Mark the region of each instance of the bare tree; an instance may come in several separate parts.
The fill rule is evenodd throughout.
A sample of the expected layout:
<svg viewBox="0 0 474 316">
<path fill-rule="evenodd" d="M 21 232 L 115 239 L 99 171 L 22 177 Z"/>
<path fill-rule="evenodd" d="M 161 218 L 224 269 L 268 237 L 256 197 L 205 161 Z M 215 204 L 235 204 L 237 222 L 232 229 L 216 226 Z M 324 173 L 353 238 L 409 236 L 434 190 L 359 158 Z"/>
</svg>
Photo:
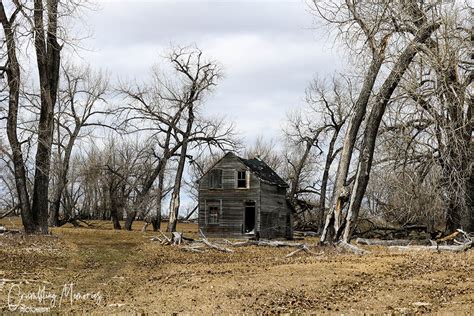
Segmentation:
<svg viewBox="0 0 474 316">
<path fill-rule="evenodd" d="M 89 67 L 81 68 L 70 65 L 62 66 L 62 76 L 64 83 L 64 87 L 60 87 L 55 117 L 57 154 L 55 168 L 58 172 L 50 213 L 49 222 L 50 226 L 59 226 L 69 219 L 65 218 L 61 222 L 59 217 L 62 196 L 67 184 L 69 167 L 71 157 L 75 144 L 84 134 L 84 129 L 103 124 L 99 122 L 104 120 L 104 115 L 110 114 L 105 107 L 104 99 L 108 86 L 108 80 L 102 73 L 93 73 Z"/>
<path fill-rule="evenodd" d="M 200 103 L 205 95 L 216 86 L 218 81 L 222 75 L 219 67 L 215 62 L 209 61 L 204 59 L 203 54 L 200 50 L 192 50 L 180 48 L 173 51 L 170 56 L 170 60 L 178 74 L 182 77 L 182 87 L 180 93 L 173 93 L 171 101 L 185 106 L 186 112 L 186 122 L 184 128 L 178 132 L 182 135 L 180 152 L 173 191 L 171 197 L 168 231 L 172 232 L 176 231 L 176 226 L 179 212 L 180 202 L 180 193 L 183 174 L 188 151 L 189 142 L 195 122 L 195 112 Z"/>
<path fill-rule="evenodd" d="M 217 66 L 211 62 L 205 62 L 201 51 L 185 48 L 178 48 L 171 53 L 169 60 L 174 68 L 174 75 L 163 74 L 155 68 L 151 84 L 142 84 L 134 86 L 127 84 L 122 84 L 118 91 L 128 100 L 127 105 L 121 107 L 120 113 L 126 116 L 121 125 L 122 129 L 129 133 L 141 132 L 150 133 L 150 137 L 157 140 L 157 148 L 153 154 L 157 159 L 157 164 L 146 180 L 139 195 L 134 211 L 127 216 L 126 229 L 131 229 L 131 224 L 138 214 L 143 215 L 141 211 L 141 202 L 147 199 L 157 178 L 158 182 L 155 192 L 157 203 L 157 215 L 161 216 L 161 203 L 167 191 L 164 186 L 165 182 L 165 173 L 172 158 L 178 157 L 175 176 L 175 184 L 173 191 L 175 195 L 174 201 L 179 201 L 179 192 L 181 186 L 176 184 L 182 182 L 185 163 L 186 159 L 192 159 L 191 151 L 200 146 L 206 146 L 210 148 L 234 147 L 233 132 L 233 126 L 218 118 L 206 119 L 195 113 L 205 94 L 215 85 L 220 74 Z M 153 222 L 152 218 L 147 220 Z"/>
<path fill-rule="evenodd" d="M 15 31 L 15 23 L 21 8 L 19 4 L 16 7 L 14 12 L 9 16 L 7 16 L 3 2 L 0 2 L 0 18 L 5 38 L 7 57 L 6 65 L 1 68 L 2 72 L 7 74 L 8 94 L 8 103 L 7 134 L 12 152 L 12 159 L 14 167 L 15 183 L 22 215 L 23 224 L 27 233 L 32 233 L 37 231 L 37 223 L 32 213 L 29 193 L 27 187 L 27 182 L 26 169 L 20 141 L 17 132 L 19 105 L 21 78 L 20 65 L 17 56 L 17 37 Z"/>
<path fill-rule="evenodd" d="M 60 57 L 62 46 L 59 42 L 60 18 L 69 14 L 72 6 L 81 5 L 77 3 L 64 3 L 59 0 L 35 0 L 31 2 L 21 2 L 17 0 L 12 0 L 13 13 L 8 17 L 2 2 L 0 9 L 0 17 L 6 40 L 7 63 L 3 70 L 7 73 L 7 78 L 9 93 L 9 107 L 7 125 L 7 132 L 14 160 L 16 184 L 22 212 L 23 225 L 27 233 L 40 233 L 44 234 L 48 232 L 48 200 L 50 176 L 50 165 L 53 136 L 53 117 L 54 107 L 56 103 L 59 80 Z M 18 41 L 19 36 L 25 36 L 33 42 L 33 49 L 36 56 L 36 69 L 39 79 L 40 103 L 39 119 L 36 131 L 37 135 L 35 162 L 35 171 L 32 199 L 30 203 L 28 191 L 25 163 L 17 132 L 18 126 L 19 96 L 21 81 L 20 65 L 17 57 Z M 21 15 L 23 24 L 17 22 Z"/>
<path fill-rule="evenodd" d="M 315 2 L 316 7 L 323 17 L 333 23 L 339 25 L 342 34 L 355 36 L 356 41 L 363 40 L 368 46 L 369 50 L 372 54 L 372 61 L 355 105 L 354 111 L 346 134 L 343 148 L 340 159 L 331 209 L 327 217 L 321 240 L 323 242 L 338 240 L 342 237 L 346 242 L 350 239 L 367 185 L 369 177 L 378 129 L 386 107 L 394 91 L 414 57 L 419 51 L 421 45 L 427 42 L 431 35 L 440 25 L 432 6 L 423 7 L 415 1 L 405 2 L 385 2 L 376 4 L 368 2 L 348 0 L 334 11 L 329 10 L 323 11 L 319 5 Z M 348 188 L 347 178 L 352 154 L 358 132 L 371 100 L 373 105 L 366 124 L 355 183 L 353 189 Z M 390 61 L 393 65 L 389 74 L 382 82 L 380 89 L 375 93 L 373 88 L 384 61 Z M 342 210 L 345 202 L 349 200 L 348 190 L 353 192 L 350 196 L 349 209 L 344 219 L 342 215 Z M 387 51 L 392 54 L 386 56 Z M 336 20 L 341 18 L 345 20 Z"/>
<path fill-rule="evenodd" d="M 313 80 L 306 91 L 306 100 L 308 105 L 304 112 L 289 117 L 290 124 L 285 131 L 291 150 L 285 155 L 289 165 L 289 170 L 287 174 L 290 184 L 289 200 L 296 206 L 302 195 L 319 195 L 319 220 L 318 227 L 322 226 L 326 205 L 326 199 L 331 167 L 334 160 L 342 148 L 336 148 L 340 132 L 349 114 L 351 108 L 350 81 L 346 80 L 341 81 L 334 78 L 330 84 L 318 79 Z M 318 164 L 323 164 L 322 175 L 314 174 Z M 325 157 L 321 163 L 317 160 L 325 153 Z"/>
</svg>

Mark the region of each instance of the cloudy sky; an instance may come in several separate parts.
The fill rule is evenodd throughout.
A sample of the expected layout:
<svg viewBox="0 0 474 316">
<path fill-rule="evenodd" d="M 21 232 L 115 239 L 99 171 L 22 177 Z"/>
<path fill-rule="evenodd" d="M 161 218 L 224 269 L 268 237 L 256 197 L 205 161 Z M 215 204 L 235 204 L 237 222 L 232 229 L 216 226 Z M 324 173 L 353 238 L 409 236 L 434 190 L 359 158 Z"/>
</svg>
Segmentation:
<svg viewBox="0 0 474 316">
<path fill-rule="evenodd" d="M 162 56 L 174 45 L 197 45 L 206 55 L 222 63 L 225 76 L 215 92 L 206 102 L 205 111 L 211 114 L 225 115 L 235 122 L 238 132 L 251 144 L 259 134 L 268 139 L 279 135 L 285 116 L 289 109 L 299 107 L 303 104 L 304 90 L 311 78 L 331 74 L 341 68 L 341 59 L 323 29 L 316 29 L 305 0 L 199 0 L 101 0 L 99 10 L 88 12 L 86 21 L 93 35 L 82 44 L 90 50 L 80 52 L 81 56 L 95 67 L 107 70 L 114 78 L 142 79 L 149 75 L 151 66 L 163 61 Z"/>
</svg>

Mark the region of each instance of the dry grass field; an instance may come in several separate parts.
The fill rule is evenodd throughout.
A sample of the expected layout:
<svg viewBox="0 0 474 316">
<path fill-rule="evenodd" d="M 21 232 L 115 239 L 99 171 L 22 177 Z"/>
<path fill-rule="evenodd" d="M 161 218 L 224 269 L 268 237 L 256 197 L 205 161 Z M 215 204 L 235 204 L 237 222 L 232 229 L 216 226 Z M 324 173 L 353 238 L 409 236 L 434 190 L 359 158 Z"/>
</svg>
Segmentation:
<svg viewBox="0 0 474 316">
<path fill-rule="evenodd" d="M 311 247 L 318 255 L 300 253 L 290 258 L 284 257 L 294 249 L 266 247 L 239 247 L 232 253 L 222 253 L 210 249 L 202 253 L 187 252 L 178 246 L 167 246 L 150 240 L 154 232 L 140 233 L 142 223 L 137 222 L 133 232 L 111 230 L 109 223 L 96 221 L 93 228 L 81 228 L 65 227 L 52 230 L 52 236 L 45 237 L 16 235 L 0 235 L 0 312 L 29 312 L 119 314 L 262 314 L 283 313 L 287 314 L 318 313 L 356 314 L 365 313 L 391 314 L 435 313 L 459 315 L 472 313 L 474 302 L 474 254 L 472 250 L 462 253 L 394 253 L 380 247 L 366 247 L 372 253 L 362 256 L 338 252 L 332 248 Z M 197 237 L 195 224 L 183 224 L 177 228 L 187 236 Z M 19 220 L 3 219 L 0 223 L 10 228 L 19 227 Z M 309 245 L 315 244 L 317 239 L 306 239 Z"/>
</svg>

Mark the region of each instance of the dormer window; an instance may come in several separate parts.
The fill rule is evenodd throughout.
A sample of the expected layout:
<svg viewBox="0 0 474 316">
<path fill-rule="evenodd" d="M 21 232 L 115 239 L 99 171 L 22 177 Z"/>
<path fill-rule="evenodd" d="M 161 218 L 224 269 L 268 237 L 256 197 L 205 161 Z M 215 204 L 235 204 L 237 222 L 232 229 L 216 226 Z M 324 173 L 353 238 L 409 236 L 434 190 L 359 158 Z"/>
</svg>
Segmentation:
<svg viewBox="0 0 474 316">
<path fill-rule="evenodd" d="M 248 172 L 246 171 L 237 171 L 237 188 L 248 188 Z"/>
<path fill-rule="evenodd" d="M 218 189 L 222 188 L 222 170 L 220 169 L 214 169 L 210 171 L 209 176 L 209 188 Z"/>
</svg>

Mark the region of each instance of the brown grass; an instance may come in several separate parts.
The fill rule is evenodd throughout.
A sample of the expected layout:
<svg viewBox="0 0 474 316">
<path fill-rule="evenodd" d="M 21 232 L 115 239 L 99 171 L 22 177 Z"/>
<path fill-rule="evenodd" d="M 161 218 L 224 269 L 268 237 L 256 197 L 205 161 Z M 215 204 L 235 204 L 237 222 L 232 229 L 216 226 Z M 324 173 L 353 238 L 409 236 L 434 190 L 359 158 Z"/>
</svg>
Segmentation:
<svg viewBox="0 0 474 316">
<path fill-rule="evenodd" d="M 133 232 L 113 231 L 109 223 L 93 221 L 95 228 L 79 228 L 65 227 L 52 230 L 53 236 L 42 237 L 17 235 L 0 237 L 0 311 L 8 312 L 8 291 L 18 284 L 23 292 L 36 292 L 44 287 L 46 292 L 61 294 L 64 284 L 74 283 L 74 293 L 100 293 L 103 298 L 99 304 L 92 299 L 82 299 L 54 306 L 50 312 L 63 312 L 109 314 L 158 314 L 167 313 L 205 314 L 304 313 L 437 313 L 470 314 L 473 308 L 474 296 L 473 250 L 457 254 L 440 254 L 418 253 L 409 254 L 391 253 L 381 247 L 367 247 L 372 253 L 362 257 L 337 252 L 333 249 L 313 247 L 314 252 L 325 252 L 320 257 L 301 253 L 291 258 L 283 258 L 293 249 L 283 248 L 253 247 L 234 248 L 236 252 L 228 254 L 209 250 L 204 253 L 189 253 L 176 246 L 165 246 L 149 241 L 154 232 L 139 233 L 142 223 L 136 222 Z M 177 227 L 187 235 L 197 237 L 196 226 L 192 224 L 182 224 Z M 8 227 L 21 227 L 18 220 L 3 219 L 2 224 Z M 49 302 L 25 301 L 25 305 L 37 307 L 48 306 Z M 307 239 L 307 243 L 314 244 L 316 239 Z"/>
</svg>

